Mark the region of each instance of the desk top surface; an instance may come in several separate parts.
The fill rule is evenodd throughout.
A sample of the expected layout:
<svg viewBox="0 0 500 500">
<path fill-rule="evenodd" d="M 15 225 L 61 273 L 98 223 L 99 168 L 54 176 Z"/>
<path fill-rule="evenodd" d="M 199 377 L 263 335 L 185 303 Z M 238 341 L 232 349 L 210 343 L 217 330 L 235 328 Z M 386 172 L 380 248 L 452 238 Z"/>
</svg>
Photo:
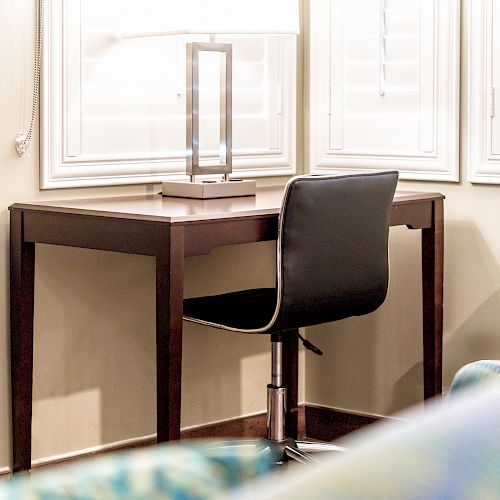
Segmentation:
<svg viewBox="0 0 500 500">
<path fill-rule="evenodd" d="M 54 201 L 40 201 L 25 203 L 17 203 L 9 207 L 10 210 L 36 211 L 120 218 L 157 221 L 172 223 L 186 223 L 204 220 L 270 215 L 279 213 L 284 186 L 259 188 L 255 196 L 202 200 L 171 197 L 164 197 L 159 194 L 147 195 L 64 200 Z M 445 198 L 441 193 L 411 192 L 397 191 L 395 195 L 393 204 L 398 205 Z"/>
</svg>

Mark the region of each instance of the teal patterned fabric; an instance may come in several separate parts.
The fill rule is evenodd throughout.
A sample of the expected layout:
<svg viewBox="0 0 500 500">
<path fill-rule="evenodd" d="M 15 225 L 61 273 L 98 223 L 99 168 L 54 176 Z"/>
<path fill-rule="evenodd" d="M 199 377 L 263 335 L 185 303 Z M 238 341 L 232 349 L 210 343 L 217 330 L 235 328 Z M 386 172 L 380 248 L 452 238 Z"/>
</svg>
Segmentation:
<svg viewBox="0 0 500 500">
<path fill-rule="evenodd" d="M 480 360 L 468 364 L 462 367 L 455 375 L 452 382 L 450 390 L 452 394 L 453 394 L 462 389 L 474 387 L 480 384 L 488 383 L 492 381 L 500 381 L 500 360 Z"/>
<path fill-rule="evenodd" d="M 242 500 L 264 499 L 311 500 L 349 499 L 358 500 L 487 500 L 500 499 L 500 378 L 498 383 L 485 384 L 472 391 L 462 391 L 451 399 L 437 400 L 423 410 L 419 409 L 399 415 L 405 420 L 371 424 L 366 430 L 352 434 L 351 438 L 342 442 L 350 451 L 327 459 L 321 466 L 308 468 L 292 468 L 291 473 L 276 476 L 245 489 L 228 494 L 228 498 Z"/>
<path fill-rule="evenodd" d="M 56 470 L 41 472 L 34 472 L 31 476 L 20 474 L 0 484 L 0 500 L 102 500 L 177 499 L 181 500 L 214 498 L 218 494 L 268 472 L 274 465 L 273 456 L 256 441 L 228 441 L 206 442 L 195 441 L 174 445 L 164 445 L 123 453 L 117 453 L 69 466 L 62 466 Z"/>
</svg>

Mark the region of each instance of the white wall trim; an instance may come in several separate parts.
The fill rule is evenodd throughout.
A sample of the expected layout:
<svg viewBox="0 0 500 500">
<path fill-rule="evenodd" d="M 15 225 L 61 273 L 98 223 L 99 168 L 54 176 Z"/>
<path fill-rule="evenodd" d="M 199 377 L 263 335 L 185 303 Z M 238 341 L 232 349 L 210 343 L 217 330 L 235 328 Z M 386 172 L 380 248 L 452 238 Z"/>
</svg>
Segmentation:
<svg viewBox="0 0 500 500">
<path fill-rule="evenodd" d="M 80 450 L 44 457 L 32 460 L 32 467 L 41 466 L 66 461 L 72 459 L 107 451 L 136 446 L 148 443 L 157 438 L 155 433 L 150 435 L 141 437 L 122 440 L 102 445 L 98 445 Z M 12 467 L 4 467 L 0 469 L 0 475 L 12 473 Z"/>
<path fill-rule="evenodd" d="M 403 421 L 403 419 L 398 417 L 384 415 L 375 413 L 367 412 L 362 412 L 350 409 L 342 408 L 337 407 L 325 404 L 321 404 L 306 402 L 304 404 L 306 408 L 309 407 L 314 408 L 331 410 L 337 412 L 345 414 L 352 414 L 358 416 L 360 415 L 377 419 L 386 420 Z"/>
<path fill-rule="evenodd" d="M 156 438 L 156 434 L 152 434 L 146 436 L 122 440 L 102 445 L 98 445 L 91 447 L 71 452 L 64 453 L 47 457 L 43 457 L 32 461 L 32 466 L 38 466 L 64 461 L 82 456 L 94 454 L 106 451 L 111 451 L 115 449 L 125 448 L 139 445 L 150 442 Z"/>
</svg>

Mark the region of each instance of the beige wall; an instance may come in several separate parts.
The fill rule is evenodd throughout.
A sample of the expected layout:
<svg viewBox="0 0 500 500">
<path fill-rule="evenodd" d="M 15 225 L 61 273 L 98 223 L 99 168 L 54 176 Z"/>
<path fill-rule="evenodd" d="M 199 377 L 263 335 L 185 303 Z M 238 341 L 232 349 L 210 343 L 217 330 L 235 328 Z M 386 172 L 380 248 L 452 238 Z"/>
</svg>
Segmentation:
<svg viewBox="0 0 500 500">
<path fill-rule="evenodd" d="M 153 258 L 38 245 L 36 271 L 33 455 L 35 459 L 80 450 L 88 447 L 152 434 L 155 428 L 154 373 L 154 264 Z M 308 334 L 327 352 L 323 358 L 307 357 L 306 400 L 314 403 L 388 414 L 421 398 L 421 376 L 419 258 L 419 233 L 396 227 L 391 233 L 392 280 L 389 301 L 375 315 L 308 330 Z M 404 182 L 401 187 L 446 193 L 445 300 L 445 386 L 454 370 L 467 361 L 483 357 L 500 357 L 500 344 L 497 321 L 500 304 L 500 232 L 497 225 L 500 212 L 500 187 L 472 186 L 468 183 L 452 184 Z M 38 145 L 35 139 L 31 147 L 32 158 L 18 159 L 12 146 L 18 129 L 27 127 L 30 109 L 32 54 L 32 0 L 0 0 L 0 163 L 3 181 L 0 188 L 0 263 L 1 300 L 0 305 L 0 470 L 10 465 L 10 409 L 8 338 L 8 206 L 15 201 L 99 196 L 154 192 L 159 186 L 140 186 L 41 192 L 38 188 Z M 264 410 L 269 361 L 267 337 L 235 336 L 188 326 L 184 338 L 183 405 L 182 426 L 189 426 Z M 274 247 L 269 243 L 222 248 L 205 257 L 186 259 L 186 295 L 273 283 Z"/>
</svg>

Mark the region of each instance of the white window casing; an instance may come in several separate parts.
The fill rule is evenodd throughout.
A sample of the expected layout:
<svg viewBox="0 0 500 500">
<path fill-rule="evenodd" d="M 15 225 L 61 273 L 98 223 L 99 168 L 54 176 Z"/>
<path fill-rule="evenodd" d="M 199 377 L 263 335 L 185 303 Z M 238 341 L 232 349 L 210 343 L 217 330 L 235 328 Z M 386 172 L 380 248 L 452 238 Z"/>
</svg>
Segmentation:
<svg viewBox="0 0 500 500">
<path fill-rule="evenodd" d="M 496 0 L 475 0 L 469 2 L 468 53 L 469 68 L 468 73 L 468 181 L 475 183 L 483 183 L 500 184 L 500 29 L 500 3 Z"/>
<path fill-rule="evenodd" d="M 146 36 L 125 38 L 126 33 L 154 31 L 162 0 L 133 1 L 113 0 L 46 0 L 42 79 L 41 147 L 41 189 L 121 184 L 140 184 L 185 177 L 185 43 L 192 40 L 208 41 L 208 36 Z M 233 172 L 239 177 L 290 175 L 296 172 L 296 36 L 220 35 L 215 40 L 233 43 Z M 200 65 L 200 81 L 205 86 L 200 92 L 200 145 L 205 162 L 218 158 L 218 105 L 219 65 L 210 53 Z"/>
</svg>

